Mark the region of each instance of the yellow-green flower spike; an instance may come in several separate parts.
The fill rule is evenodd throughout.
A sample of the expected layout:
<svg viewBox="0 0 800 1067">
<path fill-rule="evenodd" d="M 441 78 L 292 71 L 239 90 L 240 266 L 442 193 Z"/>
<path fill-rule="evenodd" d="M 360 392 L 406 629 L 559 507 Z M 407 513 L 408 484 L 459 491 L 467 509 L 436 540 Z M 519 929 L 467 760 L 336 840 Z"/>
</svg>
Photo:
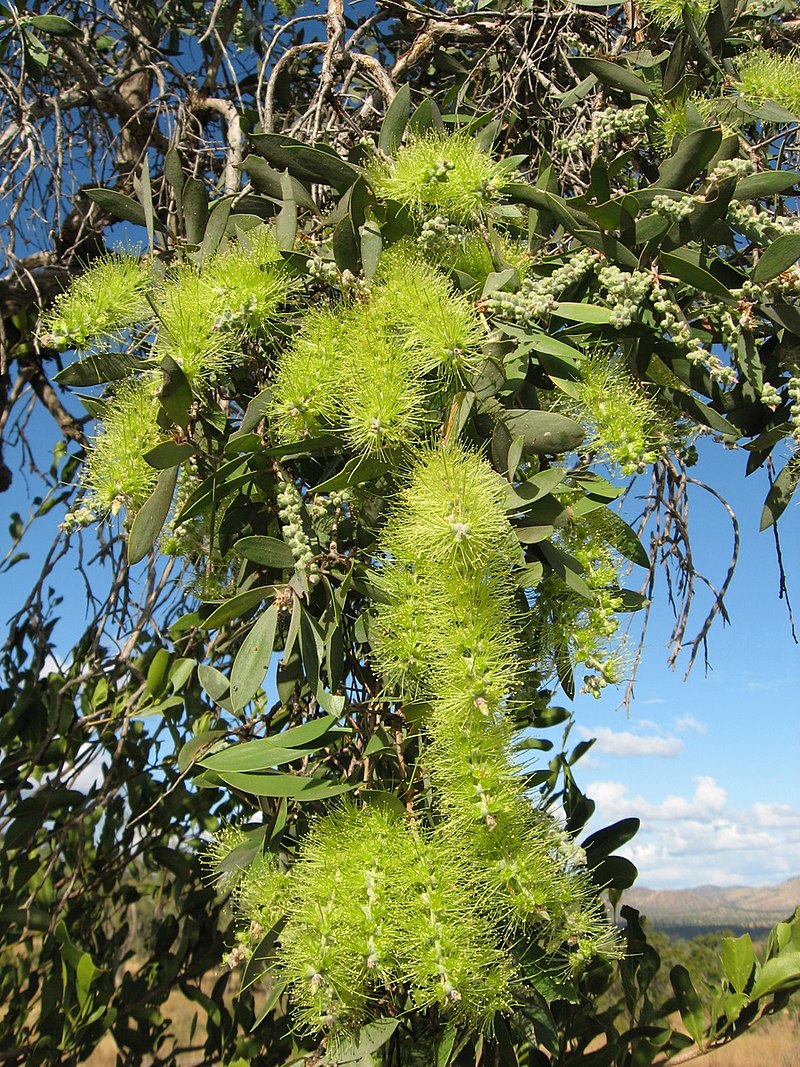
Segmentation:
<svg viewBox="0 0 800 1067">
<path fill-rule="evenodd" d="M 75 278 L 68 289 L 57 297 L 53 309 L 45 316 L 42 327 L 43 334 L 54 347 L 61 349 L 72 347 L 82 349 L 94 343 L 111 341 L 125 328 L 148 319 L 152 313 L 147 301 L 147 293 L 150 286 L 150 270 L 142 260 L 132 255 L 110 253 L 97 260 L 87 272 Z"/>
<path fill-rule="evenodd" d="M 795 114 L 800 116 L 800 53 L 796 51 L 783 55 L 759 49 L 752 49 L 740 63 L 741 92 L 750 103 L 758 105 L 767 100 L 773 100 Z"/>
<path fill-rule="evenodd" d="M 681 25 L 684 11 L 688 11 L 696 24 L 704 22 L 717 5 L 717 0 L 640 0 L 641 12 L 663 28 Z"/>
<path fill-rule="evenodd" d="M 337 402 L 340 388 L 340 337 L 343 329 L 341 314 L 329 307 L 311 313 L 291 347 L 282 354 L 272 389 L 271 421 L 280 441 L 289 442 L 317 436 L 332 429 L 338 410 Z"/>
<path fill-rule="evenodd" d="M 85 477 L 92 505 L 97 512 L 116 514 L 123 506 L 132 510 L 138 509 L 152 492 L 159 474 L 142 456 L 162 439 L 156 420 L 158 408 L 153 380 L 131 378 L 124 382 L 108 402 L 104 410 L 101 430 L 89 447 Z"/>
<path fill-rule="evenodd" d="M 407 208 L 416 218 L 421 219 L 428 213 L 439 213 L 463 222 L 476 215 L 483 216 L 491 203 L 501 199 L 503 189 L 512 179 L 507 166 L 494 160 L 471 135 L 459 131 L 449 134 L 431 131 L 413 139 L 399 149 L 394 158 L 373 163 L 368 170 L 368 177 L 379 198 L 395 200 Z"/>
</svg>

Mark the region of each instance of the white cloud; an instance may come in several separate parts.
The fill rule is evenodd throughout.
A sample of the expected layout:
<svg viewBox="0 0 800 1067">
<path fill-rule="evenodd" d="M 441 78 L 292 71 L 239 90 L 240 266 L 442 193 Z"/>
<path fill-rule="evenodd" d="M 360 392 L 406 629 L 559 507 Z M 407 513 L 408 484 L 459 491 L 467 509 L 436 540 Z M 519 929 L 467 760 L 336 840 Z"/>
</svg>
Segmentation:
<svg viewBox="0 0 800 1067">
<path fill-rule="evenodd" d="M 598 780 L 587 787 L 586 792 L 597 804 L 597 812 L 592 822 L 593 828 L 632 816 L 640 817 L 642 824 L 640 833 L 620 851 L 633 861 L 640 871 L 639 885 L 661 888 L 714 884 L 726 886 L 772 884 L 796 875 L 800 869 L 800 811 L 786 804 L 755 803 L 748 811 L 730 807 L 726 790 L 710 775 L 693 778 L 694 789 L 691 795 L 669 794 L 656 804 L 632 794 L 623 782 Z"/>
<path fill-rule="evenodd" d="M 584 739 L 596 738 L 595 751 L 619 757 L 642 756 L 655 756 L 669 758 L 678 756 L 683 748 L 683 741 L 675 737 L 664 737 L 656 735 L 638 735 L 628 731 L 615 731 L 607 727 L 598 727 L 591 729 L 580 727 L 579 731 Z"/>
<path fill-rule="evenodd" d="M 675 728 L 679 731 L 686 731 L 690 730 L 702 736 L 706 734 L 708 730 L 708 725 L 695 718 L 692 714 L 686 714 L 675 719 Z"/>
</svg>

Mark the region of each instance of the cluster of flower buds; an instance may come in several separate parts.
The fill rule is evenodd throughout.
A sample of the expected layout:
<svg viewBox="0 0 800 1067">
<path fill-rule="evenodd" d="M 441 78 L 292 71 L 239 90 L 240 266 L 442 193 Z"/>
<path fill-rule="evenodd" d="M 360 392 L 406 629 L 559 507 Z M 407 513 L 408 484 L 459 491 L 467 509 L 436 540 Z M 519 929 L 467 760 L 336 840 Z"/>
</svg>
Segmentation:
<svg viewBox="0 0 800 1067">
<path fill-rule="evenodd" d="M 422 184 L 426 185 L 438 182 L 447 182 L 449 174 L 454 168 L 454 163 L 447 159 L 440 159 L 432 165 L 424 170 L 420 176 Z"/>
<path fill-rule="evenodd" d="M 667 194 L 659 194 L 653 197 L 651 207 L 655 213 L 673 222 L 677 222 L 689 216 L 695 208 L 695 200 L 691 197 L 674 197 Z"/>
<path fill-rule="evenodd" d="M 330 286 L 338 286 L 340 279 L 340 273 L 334 261 L 325 259 L 315 253 L 306 261 L 306 267 L 310 276 L 316 280 Z"/>
<path fill-rule="evenodd" d="M 727 222 L 752 242 L 759 245 L 768 244 L 784 234 L 800 234 L 800 216 L 776 216 L 769 212 L 758 210 L 754 205 L 732 201 L 728 208 L 726 218 Z"/>
<path fill-rule="evenodd" d="M 604 296 L 611 309 L 611 322 L 617 328 L 622 328 L 630 325 L 634 320 L 643 303 L 651 292 L 654 284 L 654 278 L 652 274 L 642 271 L 626 272 L 611 264 L 601 267 L 598 273 L 598 281 L 605 292 Z"/>
<path fill-rule="evenodd" d="M 465 231 L 442 216 L 437 216 L 425 221 L 417 238 L 417 244 L 424 253 L 431 255 L 440 255 L 456 251 L 463 241 Z"/>
<path fill-rule="evenodd" d="M 591 129 L 582 134 L 576 134 L 571 137 L 557 139 L 554 144 L 556 150 L 564 153 L 575 152 L 616 142 L 618 138 L 641 132 L 645 129 L 649 121 L 646 105 L 636 105 L 626 110 L 611 108 L 598 112 L 593 116 Z"/>
<path fill-rule="evenodd" d="M 691 364 L 704 367 L 715 381 L 724 386 L 734 386 L 738 380 L 735 368 L 722 362 L 719 358 L 706 350 L 701 340 L 692 334 L 682 309 L 670 299 L 660 287 L 654 286 L 650 296 L 651 305 L 662 327 L 676 345 L 681 346 L 684 350 L 686 358 Z"/>
<path fill-rule="evenodd" d="M 252 292 L 247 299 L 237 307 L 225 307 L 217 316 L 215 323 L 215 329 L 239 330 L 251 326 L 254 322 L 258 308 L 258 296 Z M 215 289 L 214 294 L 222 303 L 228 295 L 223 289 Z"/>
<path fill-rule="evenodd" d="M 760 392 L 761 403 L 770 408 L 776 409 L 780 406 L 782 399 L 780 392 L 772 383 L 764 382 Z"/>
<path fill-rule="evenodd" d="M 294 484 L 288 480 L 281 483 L 277 496 L 283 536 L 291 550 L 295 561 L 295 570 L 306 574 L 309 585 L 314 585 L 319 581 L 320 573 L 309 537 L 304 528 L 302 520 L 303 509 L 303 498 Z"/>
<path fill-rule="evenodd" d="M 524 279 L 517 293 L 499 291 L 492 294 L 485 300 L 488 312 L 525 324 L 529 324 L 551 313 L 558 297 L 566 290 L 581 281 L 603 258 L 600 254 L 588 249 L 582 249 L 549 276 Z"/>
<path fill-rule="evenodd" d="M 714 191 L 723 180 L 733 177 L 739 180 L 755 172 L 756 168 L 755 164 L 750 160 L 738 158 L 721 160 L 709 173 L 707 177 L 707 192 Z"/>
<path fill-rule="evenodd" d="M 787 385 L 787 392 L 789 399 L 789 419 L 793 426 L 792 436 L 796 442 L 800 442 L 800 376 L 793 374 L 789 379 Z"/>
</svg>

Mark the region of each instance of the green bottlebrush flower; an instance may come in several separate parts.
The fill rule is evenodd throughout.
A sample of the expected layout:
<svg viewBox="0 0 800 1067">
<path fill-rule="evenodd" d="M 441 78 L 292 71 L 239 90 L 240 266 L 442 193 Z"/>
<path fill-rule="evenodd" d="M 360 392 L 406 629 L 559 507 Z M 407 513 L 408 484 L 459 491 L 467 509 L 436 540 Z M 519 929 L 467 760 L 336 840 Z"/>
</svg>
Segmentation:
<svg viewBox="0 0 800 1067">
<path fill-rule="evenodd" d="M 436 371 L 447 383 L 467 381 L 478 369 L 485 330 L 470 300 L 454 290 L 449 280 L 419 257 L 393 250 L 381 260 L 380 285 L 374 292 L 373 303 L 384 315 L 389 325 L 398 329 L 406 344 L 413 349 L 424 372 Z"/>
<path fill-rule="evenodd" d="M 265 234 L 253 237 L 248 248 L 243 244 L 233 245 L 226 251 L 215 257 L 203 273 L 214 297 L 217 313 L 217 323 L 222 328 L 253 333 L 262 333 L 277 320 L 279 309 L 291 287 L 290 281 L 283 268 L 271 228 L 261 227 Z"/>
<path fill-rule="evenodd" d="M 89 448 L 85 476 L 92 506 L 99 512 L 110 512 L 115 515 L 123 505 L 130 510 L 137 510 L 153 491 L 159 473 L 144 460 L 143 454 L 163 439 L 157 423 L 158 407 L 153 379 L 130 378 L 122 384 L 108 401 L 103 412 L 101 432 L 95 437 Z"/>
<path fill-rule="evenodd" d="M 214 836 L 200 855 L 200 859 L 208 880 L 216 883 L 223 892 L 227 892 L 239 883 L 243 870 L 237 865 L 229 863 L 230 855 L 247 841 L 246 835 L 237 824 L 229 824 L 222 827 Z"/>
<path fill-rule="evenodd" d="M 773 100 L 793 113 L 800 116 L 800 53 L 796 51 L 783 55 L 759 49 L 752 49 L 740 63 L 741 91 L 747 101 L 758 106 L 767 100 Z"/>
<path fill-rule="evenodd" d="M 150 270 L 142 260 L 131 255 L 110 253 L 97 260 L 87 272 L 75 278 L 67 290 L 57 297 L 53 308 L 44 318 L 42 326 L 43 336 L 48 335 L 48 342 L 58 349 L 71 347 L 84 348 L 91 343 L 113 340 L 118 333 L 125 328 L 148 319 L 151 313 L 146 297 L 150 283 Z"/>
<path fill-rule="evenodd" d="M 370 631 L 371 653 L 388 689 L 398 688 L 406 695 L 416 696 L 430 667 L 440 631 L 431 624 L 429 605 L 429 583 L 421 581 L 419 576 L 409 567 L 392 564 L 375 573 L 375 582 L 386 602 L 378 604 L 376 624 Z"/>
<path fill-rule="evenodd" d="M 660 26 L 666 28 L 682 24 L 684 9 L 688 12 L 696 24 L 703 23 L 718 4 L 716 0 L 675 0 L 640 0 L 641 11 Z"/>
<path fill-rule="evenodd" d="M 663 441 L 662 420 L 653 402 L 640 386 L 631 378 L 612 353 L 598 349 L 583 364 L 579 403 L 574 412 L 590 430 L 585 447 L 600 453 L 609 462 L 617 466 L 624 475 L 629 475 L 654 462 Z"/>
<path fill-rule="evenodd" d="M 237 353 L 236 337 L 230 332 L 219 328 L 216 299 L 208 278 L 190 266 L 179 266 L 172 274 L 157 296 L 156 307 L 159 323 L 154 352 L 157 359 L 169 356 L 181 367 L 194 393 L 200 395 L 211 382 L 230 365 Z"/>
<path fill-rule="evenodd" d="M 459 221 L 466 221 L 475 215 L 484 216 L 489 203 L 500 200 L 504 187 L 514 179 L 507 165 L 494 160 L 470 134 L 458 131 L 448 134 L 437 131 L 430 131 L 400 147 L 395 158 L 373 162 L 368 169 L 368 177 L 377 196 L 399 202 L 419 219 L 430 213 L 440 214 Z"/>
<path fill-rule="evenodd" d="M 339 354 L 341 379 L 339 390 L 343 429 L 354 450 L 366 455 L 376 455 L 388 450 L 405 446 L 419 434 L 423 424 L 426 395 L 416 355 L 413 351 L 385 329 L 371 305 L 365 305 L 347 318 L 340 342 Z"/>
<path fill-rule="evenodd" d="M 402 491 L 396 520 L 391 522 L 383 542 L 390 555 L 399 560 L 411 562 L 420 559 L 432 565 L 450 564 L 464 573 L 481 571 L 494 559 L 505 561 L 512 559 L 512 532 L 505 514 L 505 483 L 478 454 L 469 451 L 458 444 L 452 444 L 443 449 L 430 451 L 418 464 L 412 474 L 410 484 Z"/>
<path fill-rule="evenodd" d="M 330 429 L 337 416 L 337 403 L 341 386 L 340 382 L 339 339 L 343 329 L 341 314 L 331 308 L 323 308 L 310 313 L 292 346 L 282 354 L 272 389 L 271 418 L 279 440 L 287 442 L 317 436 Z"/>
</svg>

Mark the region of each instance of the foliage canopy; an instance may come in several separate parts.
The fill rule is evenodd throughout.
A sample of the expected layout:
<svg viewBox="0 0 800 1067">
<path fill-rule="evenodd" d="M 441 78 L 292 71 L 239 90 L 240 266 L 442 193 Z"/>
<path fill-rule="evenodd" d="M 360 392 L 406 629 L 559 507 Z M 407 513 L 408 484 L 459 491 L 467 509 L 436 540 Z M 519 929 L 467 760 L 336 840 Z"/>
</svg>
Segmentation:
<svg viewBox="0 0 800 1067">
<path fill-rule="evenodd" d="M 695 581 L 683 511 L 698 435 L 749 449 L 748 472 L 776 466 L 761 525 L 774 527 L 799 481 L 800 346 L 796 24 L 787 5 L 646 3 L 639 8 L 571 2 L 547 11 L 496 0 L 476 6 L 381 5 L 357 21 L 333 1 L 324 15 L 221 3 L 0 8 L 10 211 L 2 291 L 5 401 L 4 420 L 23 440 L 27 383 L 68 439 L 49 474 L 55 489 L 38 511 L 70 503 L 58 552 L 96 536 L 113 574 L 110 594 L 64 666 L 49 666 L 54 621 L 43 578 L 12 621 L 2 658 L 2 822 L 4 1061 L 79 1063 L 110 1032 L 125 1063 L 200 1055 L 198 1062 L 649 1064 L 684 1059 L 734 1038 L 763 1014 L 781 1009 L 800 982 L 800 925 L 778 924 L 760 961 L 746 938 L 724 943 L 721 978 L 703 999 L 685 967 L 673 967 L 668 1000 L 649 998 L 661 962 L 630 907 L 617 937 L 605 912 L 637 874 L 616 851 L 637 832 L 634 819 L 579 837 L 593 810 L 572 770 L 591 742 L 570 746 L 571 713 L 553 701 L 623 682 L 632 656 L 619 637 L 619 617 L 644 605 L 658 563 L 675 568 L 681 604 L 672 657 L 682 650 Z M 202 1008 L 206 1028 L 181 1049 L 160 1009 L 175 989 Z M 628 478 L 652 478 L 639 532 L 613 508 Z M 140 228 L 147 251 L 105 250 L 103 231 L 116 219 Z M 59 235 L 21 258 L 19 224 L 39 217 Z M 730 571 L 688 651 L 693 662 L 724 602 Z M 239 981 L 233 1005 L 226 973 L 210 981 L 226 944 Z M 56 144 L 60 162 L 42 176 L 35 168 Z M 131 568 L 144 574 L 137 604 Z M 545 732 L 564 725 L 558 748 Z M 82 772 L 103 767 L 88 789 Z"/>
</svg>

